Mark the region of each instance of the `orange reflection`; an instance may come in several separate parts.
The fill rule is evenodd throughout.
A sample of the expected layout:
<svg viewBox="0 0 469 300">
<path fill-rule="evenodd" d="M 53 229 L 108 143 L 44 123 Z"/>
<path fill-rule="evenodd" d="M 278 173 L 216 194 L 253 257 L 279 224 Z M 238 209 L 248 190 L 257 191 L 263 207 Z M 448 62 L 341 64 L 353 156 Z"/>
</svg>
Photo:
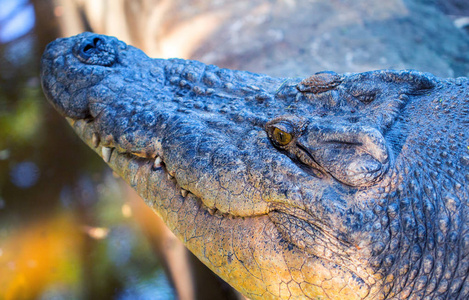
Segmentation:
<svg viewBox="0 0 469 300">
<path fill-rule="evenodd" d="M 65 289 L 75 295 L 80 288 L 74 285 L 80 282 L 81 271 L 80 262 L 80 254 L 83 243 L 83 236 L 76 228 L 80 228 L 71 214 L 63 213 L 27 225 L 16 232 L 9 233 L 7 238 L 0 240 L 0 299 L 30 299 L 37 298 L 44 291 L 48 289 Z"/>
</svg>

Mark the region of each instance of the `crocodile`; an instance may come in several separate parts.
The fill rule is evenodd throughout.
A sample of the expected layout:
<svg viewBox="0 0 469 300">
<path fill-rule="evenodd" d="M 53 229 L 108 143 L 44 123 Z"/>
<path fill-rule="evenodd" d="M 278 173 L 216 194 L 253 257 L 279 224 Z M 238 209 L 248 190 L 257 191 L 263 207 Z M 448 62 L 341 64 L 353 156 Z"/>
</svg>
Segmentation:
<svg viewBox="0 0 469 300">
<path fill-rule="evenodd" d="M 141 51 L 115 38 L 91 33 L 83 33 L 76 36 L 58 39 L 47 46 L 41 61 L 41 81 L 46 98 L 67 120 L 77 134 L 141 195 L 144 200 L 197 257 L 213 271 L 248 298 L 256 299 L 467 299 L 469 295 L 469 222 L 468 218 L 469 182 L 469 80 L 465 78 L 443 78 L 413 70 L 385 70 L 339 74 L 329 71 L 318 72 L 307 78 L 280 78 L 243 71 L 224 69 L 191 60 L 150 58 Z"/>
</svg>

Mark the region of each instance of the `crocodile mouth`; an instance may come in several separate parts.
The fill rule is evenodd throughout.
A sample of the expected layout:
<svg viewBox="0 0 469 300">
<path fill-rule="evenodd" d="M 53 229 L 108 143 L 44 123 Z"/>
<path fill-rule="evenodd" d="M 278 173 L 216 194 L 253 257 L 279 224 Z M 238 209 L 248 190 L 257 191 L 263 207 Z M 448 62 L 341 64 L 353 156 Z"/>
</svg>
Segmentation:
<svg viewBox="0 0 469 300">
<path fill-rule="evenodd" d="M 252 214 L 237 214 L 231 211 L 223 209 L 215 204 L 207 204 L 203 197 L 198 196 L 188 189 L 182 188 L 178 182 L 176 176 L 168 170 L 161 156 L 157 155 L 153 156 L 144 151 L 140 152 L 135 152 L 121 151 L 120 147 L 109 141 L 101 141 L 101 139 L 96 133 L 92 125 L 93 119 L 76 119 L 65 117 L 68 122 L 83 141 L 91 148 L 102 157 L 105 162 L 119 175 L 131 185 L 135 189 L 140 190 L 145 185 L 147 194 L 152 189 L 151 184 L 154 183 L 147 178 L 151 176 L 149 173 L 156 173 L 164 174 L 160 180 L 163 181 L 166 188 L 172 190 L 174 195 L 178 195 L 185 199 L 189 198 L 194 199 L 198 202 L 199 208 L 205 211 L 210 215 L 217 218 L 233 219 L 238 218 L 243 219 L 249 217 L 267 216 L 274 208 L 270 208 L 264 212 L 256 212 Z M 123 167 L 123 161 L 132 161 L 141 168 L 144 172 L 138 171 L 134 175 L 126 174 L 130 169 Z M 155 197 L 144 197 L 144 199 L 151 207 L 155 207 L 155 203 L 148 203 Z M 149 180 L 145 184 L 144 180 Z"/>
</svg>

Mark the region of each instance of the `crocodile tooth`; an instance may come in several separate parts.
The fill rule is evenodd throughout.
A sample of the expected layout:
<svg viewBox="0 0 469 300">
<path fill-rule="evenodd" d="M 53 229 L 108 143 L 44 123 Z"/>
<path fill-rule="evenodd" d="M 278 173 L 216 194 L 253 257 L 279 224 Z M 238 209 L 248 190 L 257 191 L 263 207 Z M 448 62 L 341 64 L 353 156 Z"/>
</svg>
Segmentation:
<svg viewBox="0 0 469 300">
<path fill-rule="evenodd" d="M 105 162 L 108 163 L 110 160 L 113 149 L 108 147 L 103 147 L 102 150 L 102 155 Z"/>
<path fill-rule="evenodd" d="M 156 169 L 162 167 L 162 159 L 158 156 L 157 155 L 154 161 L 153 168 Z"/>
<path fill-rule="evenodd" d="M 92 143 L 95 148 L 99 146 L 99 142 L 100 142 L 99 136 L 95 133 L 93 133 L 92 136 Z"/>
<path fill-rule="evenodd" d="M 215 214 L 217 209 L 215 208 L 209 208 L 207 209 L 210 214 L 213 215 Z"/>
<path fill-rule="evenodd" d="M 167 175 L 167 179 L 170 180 L 174 179 L 173 175 L 172 177 L 171 174 L 168 173 Z"/>
<path fill-rule="evenodd" d="M 184 189 L 181 189 L 181 194 L 184 198 L 188 195 L 188 191 Z"/>
</svg>

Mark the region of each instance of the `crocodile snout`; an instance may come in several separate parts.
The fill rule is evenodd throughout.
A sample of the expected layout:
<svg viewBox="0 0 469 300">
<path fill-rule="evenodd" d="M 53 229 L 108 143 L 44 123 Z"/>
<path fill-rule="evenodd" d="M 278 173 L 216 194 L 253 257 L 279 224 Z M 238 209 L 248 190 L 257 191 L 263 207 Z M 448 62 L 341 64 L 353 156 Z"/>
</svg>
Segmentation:
<svg viewBox="0 0 469 300">
<path fill-rule="evenodd" d="M 43 89 L 48 99 L 53 105 L 62 115 L 75 119 L 84 119 L 90 117 L 88 87 L 93 86 L 102 80 L 107 73 L 112 72 L 112 68 L 116 66 L 118 61 L 119 43 L 116 38 L 100 36 L 92 33 L 84 33 L 79 35 L 77 39 L 73 40 L 67 39 L 59 39 L 49 44 L 44 53 L 41 62 L 41 76 Z"/>
</svg>

